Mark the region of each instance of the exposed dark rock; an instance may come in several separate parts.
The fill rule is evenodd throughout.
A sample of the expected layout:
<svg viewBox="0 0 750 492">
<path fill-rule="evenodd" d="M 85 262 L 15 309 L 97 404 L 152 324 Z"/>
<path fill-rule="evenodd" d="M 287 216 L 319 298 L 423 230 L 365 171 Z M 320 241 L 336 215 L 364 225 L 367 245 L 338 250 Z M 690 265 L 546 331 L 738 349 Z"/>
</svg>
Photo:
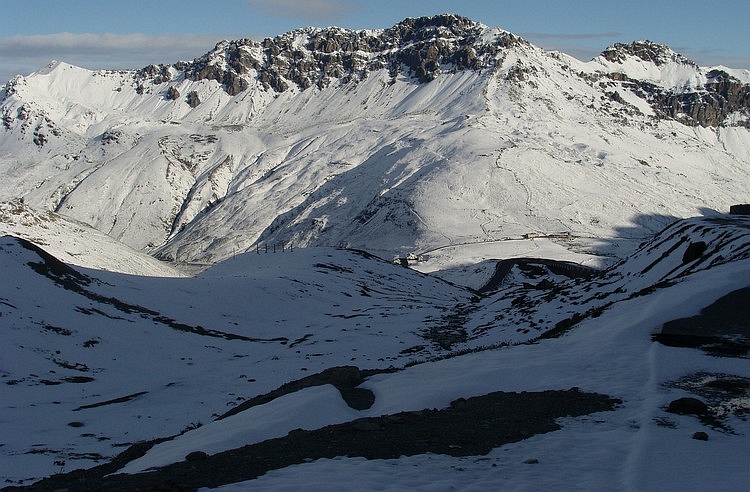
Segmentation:
<svg viewBox="0 0 750 492">
<path fill-rule="evenodd" d="M 314 87 L 324 89 L 334 82 L 344 84 L 363 80 L 372 71 L 386 69 L 393 78 L 403 74 L 425 84 L 448 71 L 493 69 L 503 61 L 503 51 L 527 43 L 518 36 L 501 32 L 488 42 L 481 38 L 483 26 L 467 18 L 450 13 L 431 17 L 409 18 L 384 31 L 358 31 L 333 27 L 324 29 L 312 28 L 300 29 L 258 42 L 250 39 L 219 42 L 213 50 L 191 62 L 182 62 L 171 65 L 150 65 L 138 71 L 136 91 L 141 94 L 149 91 L 142 81 L 151 78 L 153 85 L 171 81 L 173 70 L 184 71 L 187 78 L 194 80 L 216 80 L 231 95 L 237 95 L 257 84 L 265 90 L 282 93 L 295 86 L 302 91 Z M 707 73 L 707 84 L 693 89 L 669 89 L 649 82 L 634 80 L 619 72 L 606 75 L 649 103 L 658 117 L 672 119 L 691 126 L 705 126 L 738 125 L 750 128 L 750 84 L 744 84 L 721 69 Z M 660 66 L 672 62 L 696 68 L 695 63 L 665 46 L 647 40 L 624 44 L 617 43 L 603 51 L 602 57 L 614 63 L 622 63 L 631 57 Z M 533 83 L 531 68 L 519 65 L 510 69 L 505 76 L 508 81 Z M 627 104 L 621 92 L 609 90 L 605 92 L 612 101 Z"/>
<path fill-rule="evenodd" d="M 706 389 L 710 389 L 712 393 L 717 393 L 732 396 L 746 396 L 750 397 L 750 378 L 745 378 L 738 376 L 726 376 L 722 375 L 704 384 Z"/>
<path fill-rule="evenodd" d="M 709 414 L 709 408 L 704 402 L 696 398 L 690 397 L 682 397 L 670 402 L 666 410 L 667 412 L 672 413 L 686 415 L 691 415 L 704 416 Z"/>
<path fill-rule="evenodd" d="M 199 461 L 207 459 L 208 457 L 207 453 L 206 453 L 202 451 L 193 451 L 186 455 L 185 458 L 186 461 L 191 462 Z"/>
<path fill-rule="evenodd" d="M 145 67 L 137 72 L 136 77 L 139 79 L 151 79 L 153 83 L 157 85 L 169 81 L 172 77 L 171 70 L 169 65 L 156 65 L 152 64 Z"/>
<path fill-rule="evenodd" d="M 698 440 L 704 441 L 708 441 L 709 437 L 707 433 L 703 431 L 696 431 L 692 436 L 693 439 Z"/>
<path fill-rule="evenodd" d="M 364 388 L 359 388 L 355 387 L 353 388 L 343 388 L 339 390 L 342 397 L 349 407 L 356 410 L 365 410 L 370 408 L 374 404 L 375 396 L 371 390 Z"/>
<path fill-rule="evenodd" d="M 34 271 L 51 279 L 58 285 L 70 290 L 79 291 L 83 289 L 92 282 L 90 278 L 54 257 L 41 248 L 27 240 L 20 238 L 14 238 L 22 247 L 35 253 L 39 256 L 40 262 L 30 262 L 29 265 Z"/>
<path fill-rule="evenodd" d="M 730 206 L 730 212 L 728 212 L 732 215 L 750 215 L 750 204 L 738 204 Z"/>
<path fill-rule="evenodd" d="M 186 97 L 186 101 L 189 106 L 193 108 L 197 107 L 201 102 L 198 94 L 196 91 L 192 91 L 188 93 Z"/>
<path fill-rule="evenodd" d="M 703 87 L 690 90 L 678 90 L 666 89 L 653 83 L 632 79 L 621 73 L 611 73 L 606 76 L 612 80 L 623 82 L 622 86 L 648 102 L 659 117 L 676 120 L 686 125 L 693 126 L 715 127 L 727 124 L 744 126 L 750 128 L 750 84 L 745 84 L 725 72 L 715 70 L 709 73 L 709 81 Z M 740 115 L 736 122 L 727 122 L 727 118 L 734 114 Z"/>
<path fill-rule="evenodd" d="M 707 83 L 694 89 L 667 89 L 652 83 L 631 79 L 622 73 L 607 74 L 610 79 L 626 83 L 622 85 L 649 102 L 660 117 L 673 119 L 690 126 L 718 126 L 729 124 L 750 127 L 750 84 L 744 84 L 724 71 L 716 69 L 707 73 Z M 628 44 L 614 44 L 600 55 L 612 63 L 621 63 L 632 57 L 660 66 L 672 62 L 696 68 L 695 63 L 665 46 L 648 41 L 640 41 Z M 736 113 L 740 115 L 737 121 L 727 123 L 727 117 Z"/>
<path fill-rule="evenodd" d="M 210 52 L 186 66 L 187 76 L 195 80 L 210 79 L 222 83 L 229 94 L 235 95 L 247 89 L 254 79 L 265 89 L 283 93 L 293 84 L 303 90 L 313 86 L 323 89 L 336 79 L 344 83 L 363 79 L 370 71 L 388 68 L 393 76 L 402 72 L 414 77 L 420 82 L 430 82 L 444 70 L 475 70 L 494 66 L 497 52 L 524 42 L 519 38 L 509 33 L 499 36 L 493 43 L 482 43 L 479 37 L 482 27 L 468 18 L 448 14 L 431 17 L 411 18 L 381 32 L 348 30 L 335 27 L 324 29 L 311 28 L 294 31 L 258 42 L 248 39 L 221 42 Z M 304 46 L 295 45 L 295 39 L 308 38 Z M 153 73 L 156 69 L 152 68 L 147 73 Z"/>
<path fill-rule="evenodd" d="M 705 252 L 707 248 L 707 244 L 703 241 L 699 241 L 690 243 L 683 256 L 682 261 L 683 265 L 698 259 Z"/>
<path fill-rule="evenodd" d="M 107 144 L 116 143 L 120 142 L 124 135 L 124 131 L 115 129 L 111 129 L 104 132 L 101 137 L 102 144 L 107 145 Z"/>
<path fill-rule="evenodd" d="M 236 406 L 222 415 L 217 419 L 223 419 L 258 405 L 262 405 L 282 396 L 307 388 L 326 384 L 330 384 L 337 388 L 345 402 L 353 409 L 360 410 L 370 408 L 374 402 L 374 395 L 369 389 L 355 388 L 364 381 L 365 373 L 355 366 L 336 366 L 298 380 L 289 382 L 266 394 L 259 395 Z"/>
<path fill-rule="evenodd" d="M 663 325 L 661 332 L 653 336 L 654 340 L 670 346 L 693 347 L 699 347 L 713 354 L 728 356 L 746 356 L 750 351 L 750 318 L 747 314 L 747 306 L 750 306 L 750 286 L 729 293 L 701 311 L 699 315 L 669 321 Z"/>
<path fill-rule="evenodd" d="M 165 98 L 169 100 L 176 100 L 180 97 L 180 93 L 179 92 L 174 86 L 170 86 L 166 93 Z"/>
<path fill-rule="evenodd" d="M 663 65 L 671 61 L 692 66 L 696 66 L 694 62 L 672 51 L 669 47 L 646 40 L 632 42 L 629 44 L 616 43 L 601 53 L 601 56 L 611 62 L 618 63 L 622 63 L 629 57 L 635 57 L 647 62 L 651 62 L 658 66 Z"/>
<path fill-rule="evenodd" d="M 55 475 L 29 486 L 34 490 L 59 490 L 67 488 L 81 492 L 106 490 L 110 492 L 141 490 L 196 490 L 202 487 L 214 487 L 253 479 L 270 471 L 312 460 L 341 456 L 362 457 L 369 459 L 388 459 L 434 452 L 452 456 L 472 456 L 483 455 L 504 444 L 517 442 L 537 434 L 555 431 L 561 428 L 555 420 L 565 416 L 579 416 L 612 409 L 621 402 L 605 395 L 570 390 L 514 393 L 496 392 L 481 396 L 458 400 L 443 410 L 429 409 L 360 419 L 315 430 L 293 430 L 285 436 L 210 455 L 194 461 L 183 461 L 149 472 L 134 474 L 115 474 L 128 461 L 143 455 L 152 443 L 135 445 L 110 462 L 90 469 Z M 23 487 L 12 487 L 7 490 L 23 490 Z"/>
<path fill-rule="evenodd" d="M 228 94 L 232 95 L 236 95 L 247 89 L 249 85 L 248 81 L 241 77 L 234 71 L 227 71 L 224 75 L 223 83 Z"/>
</svg>

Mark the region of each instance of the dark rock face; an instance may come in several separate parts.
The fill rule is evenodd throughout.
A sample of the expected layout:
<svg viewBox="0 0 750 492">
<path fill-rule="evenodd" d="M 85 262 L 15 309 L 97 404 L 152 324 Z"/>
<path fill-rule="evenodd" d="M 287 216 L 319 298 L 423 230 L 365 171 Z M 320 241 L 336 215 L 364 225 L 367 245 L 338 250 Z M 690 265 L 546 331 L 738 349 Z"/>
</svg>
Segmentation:
<svg viewBox="0 0 750 492">
<path fill-rule="evenodd" d="M 608 75 L 611 79 L 620 81 L 638 96 L 648 101 L 660 117 L 676 120 L 686 125 L 693 126 L 715 127 L 725 124 L 727 117 L 737 112 L 745 119 L 736 124 L 750 128 L 750 85 L 743 83 L 722 70 L 712 70 L 707 75 L 707 83 L 701 87 L 689 90 L 668 90 L 652 83 L 631 79 L 621 73 L 613 73 Z M 673 62 L 695 68 L 695 63 L 665 46 L 648 41 L 641 41 L 628 44 L 615 44 L 600 55 L 612 63 L 623 63 L 628 57 L 634 57 L 658 66 Z"/>
<path fill-rule="evenodd" d="M 137 78 L 142 79 L 151 79 L 154 84 L 159 84 L 170 81 L 172 77 L 170 65 L 162 65 L 164 64 L 156 65 L 152 64 L 138 71 Z"/>
<path fill-rule="evenodd" d="M 698 440 L 704 441 L 708 441 L 709 437 L 707 433 L 703 431 L 696 431 L 692 436 L 693 439 Z"/>
<path fill-rule="evenodd" d="M 359 419 L 314 430 L 294 429 L 284 436 L 210 455 L 201 452 L 192 459 L 162 467 L 154 471 L 135 474 L 120 474 L 114 473 L 127 462 L 143 455 L 152 443 L 134 445 L 111 462 L 89 469 L 54 475 L 31 486 L 33 490 L 120 491 L 149 490 L 195 490 L 205 487 L 213 488 L 256 478 L 268 472 L 312 460 L 345 456 L 372 459 L 390 459 L 429 453 L 457 456 L 481 456 L 505 444 L 518 442 L 537 434 L 552 432 L 561 428 L 556 419 L 565 416 L 577 416 L 614 409 L 621 401 L 604 395 L 571 390 L 540 392 L 506 393 L 498 392 L 453 401 L 446 409 L 427 409 Z M 530 465 L 539 461 L 533 458 L 526 461 Z"/>
<path fill-rule="evenodd" d="M 494 55 L 501 50 L 524 42 L 509 32 L 491 44 L 481 43 L 479 37 L 482 26 L 464 17 L 451 14 L 406 20 L 385 31 L 357 31 L 338 28 L 298 30 L 258 42 L 247 39 L 220 42 L 214 50 L 197 59 L 186 67 L 187 77 L 196 80 L 209 79 L 222 83 L 229 94 L 235 95 L 247 89 L 254 78 L 264 89 L 282 92 L 288 90 L 290 81 L 303 90 L 313 86 L 325 88 L 334 80 L 345 82 L 364 79 L 369 71 L 388 68 L 392 76 L 405 72 L 422 83 L 431 81 L 444 70 L 475 70 L 494 66 Z M 307 39 L 303 44 L 298 43 L 300 38 Z"/>
<path fill-rule="evenodd" d="M 190 462 L 199 461 L 207 459 L 208 457 L 207 453 L 206 453 L 202 451 L 194 451 L 192 452 L 191 452 L 185 456 L 185 460 Z"/>
<path fill-rule="evenodd" d="M 675 53 L 666 46 L 647 40 L 633 42 L 628 44 L 617 43 L 603 51 L 601 55 L 610 62 L 618 63 L 622 63 L 629 57 L 635 57 L 647 62 L 651 62 L 658 66 L 664 65 L 670 61 L 674 61 L 680 63 L 695 66 L 695 63 L 681 55 Z"/>
<path fill-rule="evenodd" d="M 334 82 L 345 84 L 365 79 L 371 71 L 387 69 L 391 77 L 409 76 L 419 83 L 429 83 L 441 74 L 465 70 L 493 69 L 501 65 L 505 51 L 528 43 L 511 33 L 499 32 L 489 40 L 483 38 L 484 26 L 462 16 L 445 14 L 431 17 L 409 18 L 388 29 L 380 31 L 358 31 L 333 27 L 324 29 L 312 28 L 300 29 L 258 42 L 248 39 L 221 42 L 211 51 L 191 62 L 182 62 L 171 65 L 150 65 L 137 72 L 135 87 L 139 95 L 150 91 L 144 80 L 151 79 L 154 85 L 170 81 L 175 70 L 184 72 L 186 78 L 193 80 L 213 80 L 221 84 L 229 95 L 237 95 L 256 85 L 266 91 L 284 92 L 295 86 L 303 91 L 313 86 L 324 89 Z M 621 73 L 612 73 L 603 75 L 648 102 L 658 118 L 675 120 L 689 126 L 715 127 L 725 125 L 750 127 L 750 84 L 744 84 L 721 69 L 707 73 L 707 82 L 698 88 L 666 88 L 649 82 L 632 79 Z M 695 63 L 665 46 L 647 40 L 624 44 L 615 44 L 600 54 L 612 63 L 621 63 L 633 58 L 659 66 L 673 62 L 697 69 Z M 534 85 L 530 71 L 534 68 L 519 66 L 507 73 L 507 81 Z M 606 93 L 613 101 L 626 104 L 621 92 Z"/>
<path fill-rule="evenodd" d="M 191 91 L 191 92 L 187 94 L 186 99 L 187 104 L 191 107 L 194 108 L 198 106 L 201 102 L 197 92 L 195 91 Z"/>
<path fill-rule="evenodd" d="M 750 215 L 750 204 L 736 204 L 738 205 L 734 205 L 730 206 L 730 215 Z"/>
<path fill-rule="evenodd" d="M 703 241 L 696 242 L 690 243 L 682 258 L 682 263 L 685 264 L 698 259 L 705 252 L 707 248 L 707 244 Z"/>
<path fill-rule="evenodd" d="M 686 415 L 699 415 L 697 416 L 707 415 L 709 412 L 708 406 L 702 401 L 691 397 L 683 397 L 673 401 L 668 405 L 667 412 L 672 413 Z"/>
<path fill-rule="evenodd" d="M 700 315 L 668 321 L 662 327 L 661 332 L 652 336 L 654 340 L 669 346 L 702 348 L 708 352 L 717 355 L 739 357 L 743 357 L 750 353 L 750 318 L 747 313 L 750 302 L 750 286 L 733 291 L 701 310 Z"/>
<path fill-rule="evenodd" d="M 171 86 L 170 86 L 165 95 L 165 98 L 169 100 L 176 100 L 180 97 L 180 93 L 179 92 L 175 87 Z"/>
<path fill-rule="evenodd" d="M 622 82 L 624 86 L 643 99 L 647 100 L 659 117 L 676 120 L 688 126 L 714 127 L 724 125 L 728 117 L 734 113 L 738 113 L 746 119 L 733 124 L 750 128 L 750 85 L 744 84 L 722 71 L 712 71 L 713 78 L 700 89 L 694 91 L 680 92 L 669 90 L 654 84 L 629 78 L 623 74 L 617 73 L 607 74 L 610 79 Z"/>
<path fill-rule="evenodd" d="M 683 93 L 669 92 L 654 95 L 653 101 L 656 108 L 666 116 L 692 126 L 720 126 L 731 113 L 740 112 L 746 116 L 750 116 L 750 85 L 744 84 L 722 71 L 714 70 L 709 75 L 713 79 L 704 86 L 704 91 L 687 92 Z M 745 120 L 743 126 L 750 128 L 750 120 Z"/>
<path fill-rule="evenodd" d="M 102 134 L 101 139 L 103 145 L 106 145 L 120 142 L 124 138 L 124 133 L 122 130 L 114 129 L 109 129 Z"/>
</svg>

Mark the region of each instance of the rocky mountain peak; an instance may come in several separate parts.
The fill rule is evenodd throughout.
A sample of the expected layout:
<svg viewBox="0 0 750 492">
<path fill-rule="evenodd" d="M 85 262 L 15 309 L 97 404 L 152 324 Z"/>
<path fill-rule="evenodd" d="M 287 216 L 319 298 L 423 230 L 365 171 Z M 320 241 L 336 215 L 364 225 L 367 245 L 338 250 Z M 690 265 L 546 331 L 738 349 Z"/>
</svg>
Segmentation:
<svg viewBox="0 0 750 492">
<path fill-rule="evenodd" d="M 671 62 L 692 66 L 697 66 L 695 63 L 682 55 L 673 51 L 672 49 L 665 45 L 655 43 L 649 40 L 633 41 L 629 44 L 617 43 L 609 47 L 602 52 L 601 56 L 613 63 L 622 63 L 627 59 L 631 57 L 637 58 L 643 61 L 650 62 L 657 66 L 661 66 Z"/>
<path fill-rule="evenodd" d="M 509 33 L 499 31 L 492 42 L 482 41 L 481 34 L 488 28 L 465 17 L 451 14 L 429 17 L 409 18 L 386 30 L 352 30 L 336 27 L 298 29 L 260 42 L 248 39 L 220 42 L 213 50 L 185 66 L 186 77 L 196 80 L 214 80 L 222 84 L 229 94 L 235 95 L 257 84 L 267 91 L 284 92 L 294 85 L 302 91 L 314 85 L 322 89 L 335 80 L 345 82 L 364 79 L 369 71 L 387 68 L 393 76 L 403 73 L 422 82 L 433 80 L 445 69 L 452 70 L 477 69 L 494 66 L 498 50 L 523 43 L 522 39 Z M 168 70 L 158 67 L 147 68 L 145 74 L 161 81 L 168 75 Z"/>
</svg>

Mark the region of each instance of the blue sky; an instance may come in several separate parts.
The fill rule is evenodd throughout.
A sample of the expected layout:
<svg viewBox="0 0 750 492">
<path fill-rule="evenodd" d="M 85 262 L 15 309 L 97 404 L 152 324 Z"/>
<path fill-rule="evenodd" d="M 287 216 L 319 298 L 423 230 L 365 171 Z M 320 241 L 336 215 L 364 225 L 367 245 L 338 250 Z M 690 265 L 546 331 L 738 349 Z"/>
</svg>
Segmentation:
<svg viewBox="0 0 750 492">
<path fill-rule="evenodd" d="M 247 37 L 260 39 L 305 26 L 338 26 L 355 29 L 389 27 L 406 18 L 450 12 L 461 14 L 488 25 L 508 30 L 543 48 L 562 51 L 583 60 L 588 60 L 613 43 L 646 39 L 665 44 L 701 65 L 750 69 L 750 0 L 719 0 L 713 3 L 702 0 L 479 0 L 472 1 L 416 0 L 33 0 L 0 0 L 0 84 L 17 73 L 26 74 L 41 68 L 54 59 L 89 68 L 140 68 L 151 63 L 172 63 L 179 60 L 191 60 L 212 48 L 220 40 Z"/>
</svg>

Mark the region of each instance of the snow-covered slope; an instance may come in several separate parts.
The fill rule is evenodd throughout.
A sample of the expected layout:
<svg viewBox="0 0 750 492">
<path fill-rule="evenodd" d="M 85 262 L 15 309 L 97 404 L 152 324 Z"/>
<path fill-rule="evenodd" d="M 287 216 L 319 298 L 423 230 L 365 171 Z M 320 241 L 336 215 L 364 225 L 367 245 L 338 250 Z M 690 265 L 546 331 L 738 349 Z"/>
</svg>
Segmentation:
<svg viewBox="0 0 750 492">
<path fill-rule="evenodd" d="M 651 339 L 666 322 L 695 315 L 718 299 L 750 285 L 750 222 L 740 216 L 683 220 L 663 230 L 628 259 L 591 278 L 568 279 L 547 273 L 513 272 L 499 291 L 483 296 L 358 252 L 312 248 L 240 255 L 189 279 L 123 276 L 109 272 L 75 271 L 27 242 L 6 236 L 0 246 L 4 286 L 0 292 L 3 336 L 0 468 L 9 483 L 20 484 L 56 472 L 100 464 L 133 443 L 182 433 L 181 437 L 158 444 L 138 460 L 120 463 L 127 474 L 180 461 L 195 450 L 211 454 L 295 432 L 368 417 L 447 407 L 452 401 L 498 391 L 579 390 L 607 394 L 623 402 L 613 411 L 561 421 L 561 430 L 497 447 L 487 455 L 459 458 L 427 453 L 393 460 L 364 461 L 356 457 L 317 461 L 274 471 L 237 489 L 291 486 L 315 490 L 358 480 L 358 488 L 377 488 L 386 468 L 392 487 L 430 489 L 445 485 L 484 489 L 502 486 L 563 489 L 662 490 L 676 485 L 734 490 L 748 478 L 744 466 L 750 374 L 747 366 L 748 326 L 734 325 L 733 341 L 745 350 L 721 357 L 693 348 L 665 346 Z M 347 405 L 333 379 L 257 400 L 283 384 L 338 365 L 387 370 L 380 374 L 361 372 L 352 383 L 372 392 L 373 402 L 357 409 Z M 711 418 L 665 412 L 670 401 L 692 394 L 709 403 Z M 696 430 L 708 433 L 708 442 L 690 439 Z M 234 415 L 216 418 L 235 407 Z"/>
<path fill-rule="evenodd" d="M 1 469 L 21 480 L 55 472 L 54 461 L 64 459 L 79 466 L 109 457 L 133 442 L 178 432 L 192 423 L 205 422 L 254 393 L 264 393 L 286 382 L 334 365 L 357 364 L 367 367 L 386 367 L 409 360 L 412 347 L 425 343 L 422 331 L 439 324 L 443 312 L 473 297 L 470 291 L 366 255 L 329 249 L 307 249 L 265 254 L 250 253 L 219 265 L 195 278 L 163 278 L 131 276 L 100 271 L 79 273 L 26 242 L 6 237 L 1 245 L 3 286 L 0 297 L 3 344 L 1 376 L 3 437 Z M 125 397 L 124 405 L 111 401 Z"/>
<path fill-rule="evenodd" d="M 301 29 L 271 39 L 226 41 L 194 61 L 130 71 L 88 71 L 59 61 L 32 75 L 12 79 L 0 92 L 0 269 L 0 475 L 7 485 L 21 485 L 56 473 L 44 487 L 128 490 L 172 483 L 169 468 L 140 475 L 153 467 L 178 467 L 191 452 L 199 478 L 190 488 L 235 482 L 216 473 L 217 453 L 274 439 L 306 438 L 307 431 L 344 423 L 376 442 L 381 420 L 389 425 L 439 412 L 493 392 L 596 392 L 622 401 L 608 413 L 558 420 L 563 430 L 542 435 L 525 428 L 484 456 L 451 457 L 459 442 L 396 459 L 374 460 L 317 453 L 267 468 L 265 476 L 226 488 L 282 489 L 381 488 L 386 475 L 396 490 L 445 488 L 595 490 L 739 489 L 745 485 L 750 381 L 746 311 L 750 252 L 749 219 L 725 214 L 730 204 L 747 203 L 750 186 L 750 72 L 698 66 L 668 48 L 646 41 L 614 45 L 589 63 L 542 50 L 510 33 L 451 15 L 406 20 L 387 30 Z M 698 416 L 666 412 L 669 402 L 690 394 L 709 404 Z M 424 260 L 412 270 L 392 263 L 395 256 Z M 105 463 L 105 468 L 71 476 L 61 473 Z M 180 272 L 153 257 L 182 263 Z M 169 438 L 150 449 L 142 441 Z M 705 309 L 711 322 L 693 318 Z"/>
<path fill-rule="evenodd" d="M 588 63 L 540 49 L 507 32 L 452 15 L 407 20 L 385 31 L 351 31 L 339 28 L 298 30 L 259 43 L 250 40 L 226 41 L 193 62 L 121 72 L 91 72 L 56 61 L 46 70 L 10 81 L 2 98 L 3 127 L 0 131 L 0 200 L 23 198 L 30 207 L 66 214 L 134 247 L 170 260 L 213 263 L 260 244 L 358 247 L 386 256 L 425 251 L 456 244 L 493 242 L 530 233 L 565 233 L 576 237 L 647 236 L 666 225 L 658 220 L 630 230 L 636 216 L 684 217 L 746 201 L 750 155 L 749 109 L 750 75 L 740 71 L 699 67 L 665 47 L 645 41 L 611 47 Z"/>
<path fill-rule="evenodd" d="M 11 235 L 22 238 L 42 247 L 61 261 L 87 268 L 113 271 L 132 275 L 166 277 L 179 277 L 187 274 L 144 253 L 135 250 L 107 235 L 85 224 L 50 211 L 40 212 L 30 208 L 20 201 L 0 202 L 0 235 Z"/>
</svg>

